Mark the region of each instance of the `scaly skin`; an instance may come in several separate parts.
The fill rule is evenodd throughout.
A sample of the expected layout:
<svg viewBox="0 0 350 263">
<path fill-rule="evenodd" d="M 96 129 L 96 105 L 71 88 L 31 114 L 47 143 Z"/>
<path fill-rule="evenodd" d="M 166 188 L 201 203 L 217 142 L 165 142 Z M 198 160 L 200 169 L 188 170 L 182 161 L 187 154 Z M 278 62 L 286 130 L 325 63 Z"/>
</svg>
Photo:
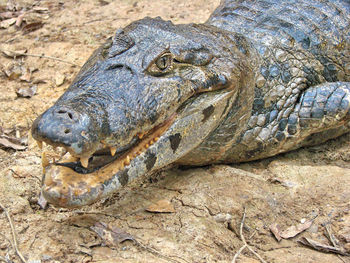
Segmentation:
<svg viewBox="0 0 350 263">
<path fill-rule="evenodd" d="M 60 99 L 34 122 L 32 132 L 36 140 L 63 147 L 80 160 L 50 164 L 46 164 L 42 192 L 49 202 L 60 206 L 75 207 L 92 203 L 110 194 L 130 181 L 158 170 L 170 164 L 191 165 L 240 162 L 260 159 L 303 146 L 320 143 L 350 131 L 350 3 L 346 1 L 279 1 L 275 0 L 255 1 L 223 1 L 205 24 L 176 25 L 160 19 L 146 18 L 135 22 L 118 32 L 94 53 L 84 66 L 70 87 Z M 110 151 L 117 154 L 112 158 L 105 153 Z"/>
</svg>

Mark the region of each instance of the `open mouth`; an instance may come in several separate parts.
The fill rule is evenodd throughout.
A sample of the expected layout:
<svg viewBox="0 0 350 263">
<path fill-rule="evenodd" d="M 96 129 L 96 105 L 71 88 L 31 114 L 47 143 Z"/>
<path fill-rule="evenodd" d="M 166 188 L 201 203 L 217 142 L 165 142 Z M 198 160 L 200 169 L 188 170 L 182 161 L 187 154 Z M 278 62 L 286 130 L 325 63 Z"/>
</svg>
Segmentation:
<svg viewBox="0 0 350 263">
<path fill-rule="evenodd" d="M 93 188 L 100 187 L 105 182 L 109 180 L 119 172 L 124 170 L 136 158 L 144 153 L 150 147 L 157 142 L 172 124 L 176 118 L 176 114 L 174 114 L 164 122 L 145 133 L 140 133 L 132 139 L 130 143 L 123 147 L 118 149 L 115 147 L 107 147 L 97 151 L 89 157 L 79 158 L 73 156 L 64 148 L 61 152 L 61 157 L 57 153 L 58 149 L 53 144 L 54 152 L 48 152 L 44 149 L 42 153 L 42 163 L 44 175 L 43 182 L 43 193 L 45 197 L 49 202 L 63 206 L 67 206 L 66 202 L 72 194 L 77 197 L 88 194 Z M 37 141 L 40 148 L 43 148 L 43 141 Z M 50 142 L 45 143 L 50 144 Z"/>
</svg>

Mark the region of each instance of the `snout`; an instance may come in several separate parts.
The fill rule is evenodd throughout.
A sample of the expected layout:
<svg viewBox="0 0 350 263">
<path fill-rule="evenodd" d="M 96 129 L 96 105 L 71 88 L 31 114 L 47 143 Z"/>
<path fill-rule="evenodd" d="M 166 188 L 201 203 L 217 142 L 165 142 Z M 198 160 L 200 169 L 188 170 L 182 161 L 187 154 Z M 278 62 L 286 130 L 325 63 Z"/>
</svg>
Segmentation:
<svg viewBox="0 0 350 263">
<path fill-rule="evenodd" d="M 90 117 L 86 114 L 78 112 L 72 108 L 65 106 L 54 106 L 50 108 L 35 120 L 32 127 L 32 132 L 33 138 L 39 141 L 43 141 L 55 146 L 62 146 L 72 148 L 77 155 L 81 154 L 84 149 L 91 139 L 88 138 L 89 130 L 91 127 L 91 122 Z"/>
</svg>

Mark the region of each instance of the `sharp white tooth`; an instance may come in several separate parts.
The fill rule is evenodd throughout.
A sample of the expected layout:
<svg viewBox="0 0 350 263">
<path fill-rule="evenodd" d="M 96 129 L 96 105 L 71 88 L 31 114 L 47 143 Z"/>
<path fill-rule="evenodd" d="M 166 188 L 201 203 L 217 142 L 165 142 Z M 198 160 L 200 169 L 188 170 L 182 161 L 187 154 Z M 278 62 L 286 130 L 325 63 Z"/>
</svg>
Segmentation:
<svg viewBox="0 0 350 263">
<path fill-rule="evenodd" d="M 48 159 L 47 160 L 46 152 L 42 152 L 42 166 L 43 168 L 47 167 L 50 163 Z"/>
<path fill-rule="evenodd" d="M 36 141 L 38 146 L 41 151 L 43 147 L 43 142 L 41 141 Z"/>
<path fill-rule="evenodd" d="M 89 157 L 82 157 L 81 159 L 80 157 L 80 162 L 83 167 L 86 168 L 88 167 L 89 161 Z"/>
<path fill-rule="evenodd" d="M 110 147 L 110 152 L 112 156 L 114 156 L 116 152 L 117 148 L 115 147 Z"/>
</svg>

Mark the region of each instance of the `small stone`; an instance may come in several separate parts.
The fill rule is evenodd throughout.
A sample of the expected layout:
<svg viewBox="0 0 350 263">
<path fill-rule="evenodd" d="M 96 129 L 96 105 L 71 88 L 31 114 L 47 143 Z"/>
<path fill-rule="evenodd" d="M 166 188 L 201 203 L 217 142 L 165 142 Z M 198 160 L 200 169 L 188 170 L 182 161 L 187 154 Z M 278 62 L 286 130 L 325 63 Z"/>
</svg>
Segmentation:
<svg viewBox="0 0 350 263">
<path fill-rule="evenodd" d="M 214 220 L 219 223 L 222 223 L 230 221 L 232 219 L 232 215 L 228 214 L 220 213 L 214 216 Z"/>
<path fill-rule="evenodd" d="M 64 84 L 65 80 L 65 76 L 63 74 L 60 74 L 56 75 L 55 79 L 55 83 L 57 87 L 58 87 Z"/>
</svg>

